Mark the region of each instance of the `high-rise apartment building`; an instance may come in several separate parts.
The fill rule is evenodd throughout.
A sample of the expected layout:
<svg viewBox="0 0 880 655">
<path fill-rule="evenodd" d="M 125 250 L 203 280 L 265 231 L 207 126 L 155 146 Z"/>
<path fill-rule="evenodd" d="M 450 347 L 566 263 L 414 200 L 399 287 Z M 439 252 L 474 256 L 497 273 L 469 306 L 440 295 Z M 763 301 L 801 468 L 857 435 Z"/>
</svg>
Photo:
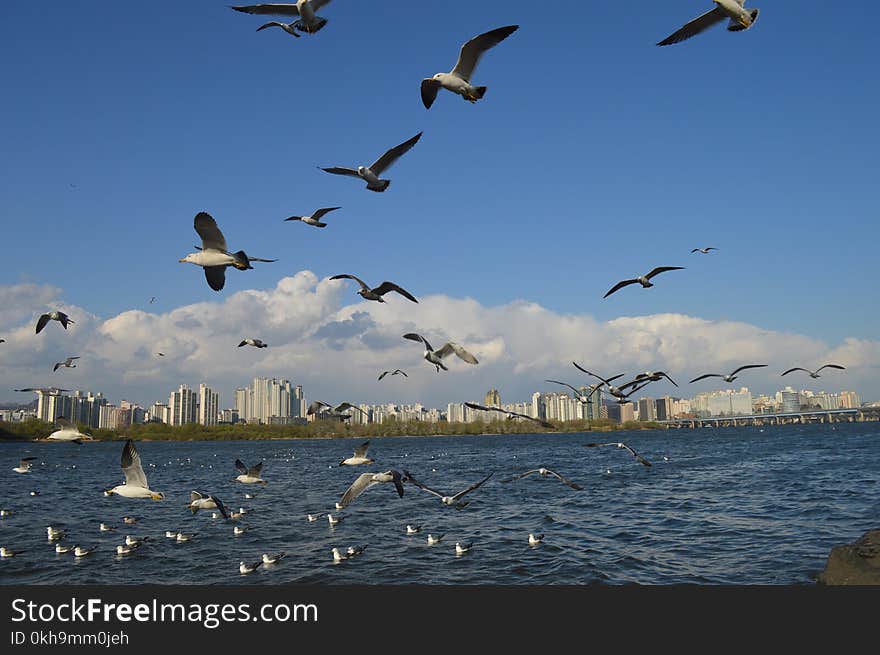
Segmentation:
<svg viewBox="0 0 880 655">
<path fill-rule="evenodd" d="M 198 401 L 196 393 L 186 385 L 182 384 L 177 391 L 173 392 L 170 396 L 168 405 L 170 413 L 170 424 L 174 426 L 178 426 L 197 422 L 197 403 Z"/>
<path fill-rule="evenodd" d="M 206 426 L 217 425 L 219 416 L 219 394 L 202 382 L 199 387 L 198 416 L 198 423 Z"/>
<path fill-rule="evenodd" d="M 501 399 L 499 391 L 496 389 L 491 389 L 485 394 L 484 401 L 484 406 L 491 407 L 501 407 Z"/>
</svg>

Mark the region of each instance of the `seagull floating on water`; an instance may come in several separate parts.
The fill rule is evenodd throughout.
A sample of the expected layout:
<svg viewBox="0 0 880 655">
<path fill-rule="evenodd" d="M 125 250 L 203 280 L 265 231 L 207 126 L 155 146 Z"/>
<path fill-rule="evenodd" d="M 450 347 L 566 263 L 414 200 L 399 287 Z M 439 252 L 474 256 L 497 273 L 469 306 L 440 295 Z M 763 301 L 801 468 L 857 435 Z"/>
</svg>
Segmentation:
<svg viewBox="0 0 880 655">
<path fill-rule="evenodd" d="M 60 311 L 53 311 L 51 312 L 42 314 L 38 319 L 36 326 L 36 334 L 40 333 L 48 323 L 51 320 L 55 320 L 61 323 L 66 331 L 68 324 L 73 324 L 74 322 L 68 315 Z"/>
<path fill-rule="evenodd" d="M 456 554 L 461 555 L 467 552 L 472 548 L 473 544 L 472 542 L 463 543 L 461 542 L 456 542 L 455 546 Z"/>
<path fill-rule="evenodd" d="M 8 548 L 4 547 L 0 547 L 0 557 L 9 558 L 22 554 L 27 551 L 14 551 Z"/>
<path fill-rule="evenodd" d="M 692 20 L 668 37 L 656 45 L 663 46 L 678 43 L 692 37 L 721 22 L 726 18 L 729 19 L 727 30 L 732 32 L 745 30 L 752 26 L 758 17 L 760 9 L 748 9 L 744 7 L 744 0 L 713 0 L 716 6 L 711 10 Z"/>
<path fill-rule="evenodd" d="M 360 166 L 356 169 L 341 167 L 318 167 L 326 172 L 339 175 L 344 175 L 363 179 L 367 184 L 366 188 L 372 191 L 379 192 L 385 191 L 390 184 L 390 180 L 378 177 L 417 143 L 422 136 L 422 132 L 419 133 L 407 141 L 388 150 L 381 157 L 368 167 Z"/>
<path fill-rule="evenodd" d="M 183 533 L 179 531 L 176 536 L 176 540 L 178 543 L 183 542 L 188 542 L 196 536 L 196 533 L 190 534 Z"/>
<path fill-rule="evenodd" d="M 343 509 L 349 505 L 359 496 L 365 491 L 376 484 L 385 483 L 393 483 L 399 496 L 403 498 L 404 492 L 402 481 L 403 477 L 399 471 L 394 470 L 390 470 L 382 473 L 364 473 L 359 476 L 344 493 L 337 509 Z"/>
<path fill-rule="evenodd" d="M 460 500 L 463 496 L 479 488 L 495 474 L 491 473 L 480 481 L 470 486 L 466 489 L 454 495 L 450 495 L 431 489 L 415 479 L 408 471 L 404 470 L 404 474 L 407 482 L 411 483 L 419 488 L 440 498 L 442 504 L 449 506 L 455 506 L 458 510 L 466 506 L 469 502 Z"/>
<path fill-rule="evenodd" d="M 273 262 L 278 260 L 272 260 L 250 257 L 242 250 L 235 253 L 228 253 L 226 241 L 215 220 L 211 215 L 205 212 L 200 212 L 195 216 L 194 227 L 202 240 L 202 246 L 197 248 L 198 252 L 189 254 L 178 261 L 182 263 L 191 263 L 203 267 L 208 284 L 213 290 L 218 291 L 222 290 L 225 284 L 225 271 L 227 267 L 232 266 L 238 270 L 248 270 L 254 268 L 249 264 L 253 261 L 264 262 Z"/>
<path fill-rule="evenodd" d="M 100 523 L 99 530 L 99 531 L 104 532 L 115 531 L 116 528 L 112 526 L 108 525 L 104 523 Z"/>
<path fill-rule="evenodd" d="M 74 361 L 80 358 L 80 356 L 68 357 L 62 362 L 56 362 L 53 368 L 53 372 L 56 372 L 60 367 L 73 368 L 77 367 Z"/>
<path fill-rule="evenodd" d="M 412 534 L 416 534 L 420 532 L 421 530 L 421 526 L 416 526 L 407 524 L 406 529 L 406 533 L 411 535 Z"/>
<path fill-rule="evenodd" d="M 417 299 L 407 291 L 393 282 L 385 281 L 375 288 L 370 288 L 362 279 L 350 274 L 339 274 L 329 278 L 330 280 L 347 279 L 355 280 L 361 288 L 356 292 L 366 300 L 376 301 L 381 303 L 385 302 L 383 296 L 393 290 L 413 302 L 418 303 Z"/>
<path fill-rule="evenodd" d="M 582 490 L 582 487 L 554 471 L 543 467 L 531 470 L 530 470 L 518 475 L 502 480 L 503 483 L 511 482 L 525 477 L 534 473 L 537 473 L 541 476 L 553 476 L 565 484 L 576 490 Z"/>
<path fill-rule="evenodd" d="M 130 516 L 124 516 L 122 519 L 123 523 L 131 525 L 136 524 L 138 520 L 136 517 Z"/>
<path fill-rule="evenodd" d="M 428 109 L 432 106 L 440 89 L 444 88 L 459 95 L 465 100 L 473 103 L 482 98 L 487 90 L 487 86 L 474 86 L 470 83 L 470 79 L 480 59 L 485 52 L 507 38 L 518 29 L 519 25 L 511 25 L 497 28 L 472 38 L 462 45 L 455 67 L 449 73 L 437 73 L 433 77 L 423 79 L 421 83 L 421 96 L 424 106 Z"/>
<path fill-rule="evenodd" d="M 758 365 L 755 364 L 751 365 L 745 365 L 738 368 L 729 374 L 705 374 L 691 380 L 690 384 L 710 377 L 717 377 L 721 378 L 728 383 L 733 382 L 737 377 L 737 373 L 747 369 L 767 367 L 769 365 Z"/>
<path fill-rule="evenodd" d="M 294 29 L 309 34 L 315 34 L 327 24 L 327 19 L 317 16 L 316 12 L 331 1 L 329 0 L 298 0 L 293 3 L 267 3 L 244 6 L 232 6 L 231 8 L 237 11 L 250 14 L 262 15 L 299 16 L 298 20 L 290 24 Z"/>
<path fill-rule="evenodd" d="M 354 557 L 359 555 L 363 553 L 367 547 L 365 544 L 361 546 L 349 546 L 346 552 L 348 558 Z"/>
<path fill-rule="evenodd" d="M 65 546 L 58 542 L 55 547 L 56 554 L 65 554 L 72 551 L 74 548 L 74 546 Z"/>
<path fill-rule="evenodd" d="M 338 524 L 344 520 L 344 517 L 340 517 L 340 516 L 335 517 L 331 514 L 327 514 L 329 525 L 333 526 Z"/>
<path fill-rule="evenodd" d="M 275 564 L 285 557 L 287 552 L 282 551 L 274 555 L 270 555 L 266 553 L 262 553 L 262 563 L 265 565 L 270 565 Z"/>
<path fill-rule="evenodd" d="M 324 514 L 307 514 L 307 520 L 310 522 L 314 522 L 321 518 Z"/>
<path fill-rule="evenodd" d="M 633 448 L 622 442 L 611 442 L 609 443 L 591 443 L 585 444 L 585 447 L 599 447 L 612 446 L 626 450 L 633 456 L 643 465 L 650 468 L 652 465 L 649 461 L 638 454 Z"/>
<path fill-rule="evenodd" d="M 820 371 L 826 368 L 831 368 L 841 370 L 845 370 L 844 366 L 833 364 L 826 364 L 821 367 L 815 371 L 811 371 L 807 369 L 798 367 L 792 368 L 788 370 L 780 375 L 784 376 L 795 371 L 803 371 L 809 374 L 810 377 L 815 379 L 821 377 L 819 374 Z"/>
<path fill-rule="evenodd" d="M 606 298 L 622 288 L 634 284 L 640 284 L 644 288 L 648 288 L 654 286 L 650 280 L 661 273 L 676 270 L 683 270 L 684 267 L 673 267 L 668 266 L 664 267 L 657 267 L 647 274 L 631 279 L 620 281 L 605 294 L 602 298 Z"/>
<path fill-rule="evenodd" d="M 528 537 L 529 544 L 534 546 L 542 543 L 544 538 L 544 534 L 537 535 L 530 533 Z"/>
<path fill-rule="evenodd" d="M 50 541 L 59 540 L 65 538 L 66 534 L 66 530 L 60 528 L 56 528 L 52 526 L 47 526 L 47 536 Z"/>
<path fill-rule="evenodd" d="M 283 220 L 286 221 L 300 221 L 306 224 L 319 228 L 323 228 L 327 226 L 327 223 L 321 222 L 320 219 L 328 213 L 342 208 L 340 207 L 329 207 L 327 208 L 321 208 L 317 210 L 310 216 L 292 216 Z"/>
<path fill-rule="evenodd" d="M 427 539 L 427 543 L 430 545 L 434 545 L 440 542 L 445 534 L 436 535 L 428 534 Z"/>
<path fill-rule="evenodd" d="M 426 347 L 423 355 L 424 359 L 435 366 L 438 373 L 441 369 L 445 371 L 449 369 L 443 363 L 443 359 L 454 353 L 461 359 L 466 362 L 474 365 L 478 364 L 477 358 L 466 350 L 459 344 L 452 342 L 445 343 L 442 347 L 435 351 L 427 340 L 417 333 L 407 333 L 402 336 L 406 339 L 421 342 Z"/>
<path fill-rule="evenodd" d="M 165 497 L 164 493 L 152 491 L 149 487 L 141 462 L 140 456 L 136 449 L 132 440 L 128 439 L 124 446 L 121 457 L 121 465 L 125 478 L 125 482 L 106 491 L 127 498 L 149 498 L 153 500 L 161 500 Z"/>
<path fill-rule="evenodd" d="M 250 564 L 247 564 L 243 561 L 240 562 L 239 570 L 241 574 L 249 574 L 253 572 L 263 564 L 262 560 L 260 560 Z"/>
<path fill-rule="evenodd" d="M 98 546 L 94 546 L 91 548 L 87 548 L 76 546 L 74 550 L 75 557 L 83 557 L 88 555 L 92 553 Z"/>
<path fill-rule="evenodd" d="M 29 456 L 30 457 L 25 457 L 20 460 L 19 466 L 12 469 L 15 472 L 22 474 L 26 474 L 31 472 L 32 466 L 32 462 L 38 459 L 37 457 Z"/>
</svg>

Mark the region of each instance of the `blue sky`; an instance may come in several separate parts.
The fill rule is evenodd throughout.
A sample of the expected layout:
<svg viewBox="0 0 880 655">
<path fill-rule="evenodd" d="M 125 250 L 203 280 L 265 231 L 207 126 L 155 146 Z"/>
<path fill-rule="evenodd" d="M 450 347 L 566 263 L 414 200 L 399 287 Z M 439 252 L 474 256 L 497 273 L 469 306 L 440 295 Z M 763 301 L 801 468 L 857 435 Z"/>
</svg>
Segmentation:
<svg viewBox="0 0 880 655">
<path fill-rule="evenodd" d="M 735 34 L 718 27 L 681 44 L 660 49 L 653 44 L 712 6 L 708 1 L 555 3 L 538 15 L 533 2 L 474 0 L 462 17 L 443 13 L 438 4 L 397 0 L 375 3 L 335 0 L 320 12 L 330 21 L 320 34 L 295 39 L 278 30 L 255 31 L 264 18 L 234 12 L 220 2 L 74 2 L 10 4 L 0 29 L 2 183 L 0 205 L 6 240 L 3 285 L 44 284 L 63 289 L 58 298 L 106 319 L 134 308 L 162 312 L 200 302 L 217 302 L 244 289 L 272 289 L 280 279 L 308 269 L 320 278 L 347 271 L 374 283 L 392 279 L 417 295 L 473 299 L 485 308 L 529 300 L 559 315 L 588 315 L 603 323 L 624 316 L 678 313 L 714 321 L 735 321 L 836 344 L 847 338 L 876 339 L 880 316 L 876 295 L 878 97 L 875 31 L 880 15 L 875 3 L 848 2 L 847 21 L 830 15 L 828 2 L 776 2 L 765 7 L 753 29 Z M 514 22 L 522 27 L 483 59 L 473 80 L 490 88 L 475 106 L 443 91 L 429 112 L 419 101 L 420 78 L 452 68 L 462 42 L 481 32 Z M 280 261 L 229 274 L 224 292 L 214 293 L 194 266 L 177 263 L 198 242 L 191 220 L 201 210 L 215 216 L 231 248 Z M 394 181 L 386 194 L 370 193 L 360 181 L 324 174 L 316 166 L 364 164 L 421 130 L 425 136 L 387 175 Z M 628 288 L 603 301 L 602 295 L 615 283 L 658 265 L 687 266 L 659 278 L 655 289 Z M 323 231 L 281 219 L 341 204 Z M 706 244 L 721 248 L 710 256 L 691 255 L 690 249 Z"/>
</svg>

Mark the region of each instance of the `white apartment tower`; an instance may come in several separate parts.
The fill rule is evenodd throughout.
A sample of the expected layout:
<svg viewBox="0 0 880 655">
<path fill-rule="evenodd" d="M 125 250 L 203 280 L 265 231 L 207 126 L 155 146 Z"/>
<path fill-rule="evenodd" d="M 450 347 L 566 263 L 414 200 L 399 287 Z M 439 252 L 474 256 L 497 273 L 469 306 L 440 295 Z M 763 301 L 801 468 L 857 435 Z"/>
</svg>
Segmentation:
<svg viewBox="0 0 880 655">
<path fill-rule="evenodd" d="M 199 387 L 198 423 L 207 426 L 217 425 L 219 413 L 219 394 L 202 382 Z"/>
</svg>

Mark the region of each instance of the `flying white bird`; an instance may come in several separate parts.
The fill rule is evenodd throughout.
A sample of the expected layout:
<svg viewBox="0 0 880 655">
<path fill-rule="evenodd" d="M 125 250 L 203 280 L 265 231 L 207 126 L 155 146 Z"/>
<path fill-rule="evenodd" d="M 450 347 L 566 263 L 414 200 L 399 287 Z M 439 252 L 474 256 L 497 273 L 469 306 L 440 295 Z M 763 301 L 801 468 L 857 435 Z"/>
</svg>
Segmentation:
<svg viewBox="0 0 880 655">
<path fill-rule="evenodd" d="M 26 474 L 31 472 L 32 462 L 38 459 L 37 457 L 25 457 L 20 460 L 19 466 L 12 469 L 14 471 L 21 474 Z"/>
<path fill-rule="evenodd" d="M 128 498 L 149 498 L 153 500 L 164 500 L 164 493 L 152 491 L 149 487 L 142 465 L 140 456 L 136 449 L 132 440 L 128 439 L 124 445 L 121 457 L 121 465 L 125 478 L 125 483 L 107 490 L 110 494 L 114 494 Z"/>
<path fill-rule="evenodd" d="M 202 247 L 195 246 L 198 252 L 189 254 L 178 261 L 182 263 L 191 263 L 203 267 L 208 284 L 213 290 L 218 291 L 222 290 L 225 284 L 225 269 L 230 266 L 240 270 L 252 269 L 251 261 L 273 262 L 278 260 L 272 260 L 250 257 L 242 250 L 235 253 L 228 252 L 225 238 L 213 217 L 205 212 L 200 212 L 195 216 L 194 227 L 202 240 Z"/>
<path fill-rule="evenodd" d="M 298 16 L 298 20 L 290 23 L 290 27 L 308 34 L 315 34 L 326 25 L 327 19 L 317 16 L 316 12 L 329 3 L 331 0 L 298 0 L 293 3 L 267 3 L 244 6 L 231 6 L 234 10 L 245 13 L 259 15 Z"/>
<path fill-rule="evenodd" d="M 435 351 L 427 340 L 417 333 L 409 333 L 402 335 L 405 339 L 422 342 L 425 346 L 425 350 L 423 355 L 424 359 L 435 366 L 438 373 L 441 369 L 449 370 L 443 363 L 443 359 L 454 353 L 461 359 L 467 363 L 477 365 L 478 361 L 475 356 L 470 353 L 457 343 L 451 342 L 445 343 L 442 347 Z"/>
<path fill-rule="evenodd" d="M 328 213 L 342 208 L 340 207 L 330 207 L 328 208 L 321 208 L 317 210 L 310 216 L 292 216 L 283 220 L 288 221 L 300 221 L 304 223 L 318 228 L 322 228 L 326 227 L 327 223 L 321 222 L 320 219 Z"/>
<path fill-rule="evenodd" d="M 339 504 L 338 509 L 343 509 L 349 505 L 359 496 L 365 491 L 376 484 L 385 483 L 393 483 L 398 493 L 399 497 L 403 497 L 404 493 L 402 482 L 403 477 L 399 471 L 394 470 L 390 470 L 382 473 L 364 473 L 359 476 L 344 493 Z"/>
<path fill-rule="evenodd" d="M 76 364 L 73 362 L 81 357 L 75 356 L 73 357 L 67 357 L 65 361 L 55 363 L 53 368 L 53 372 L 57 371 L 59 367 L 75 368 Z"/>
<path fill-rule="evenodd" d="M 432 105 L 440 89 L 444 88 L 459 95 L 465 100 L 473 103 L 482 98 L 487 90 L 487 86 L 474 86 L 469 82 L 481 57 L 486 51 L 500 43 L 518 29 L 519 25 L 511 25 L 494 29 L 474 37 L 462 45 L 457 62 L 453 70 L 447 73 L 437 73 L 433 77 L 423 79 L 421 83 L 421 97 L 424 105 L 428 110 Z"/>
<path fill-rule="evenodd" d="M 66 331 L 68 324 L 74 324 L 74 321 L 70 319 L 68 315 L 60 311 L 53 311 L 51 312 L 42 314 L 38 319 L 36 326 L 36 334 L 40 333 L 48 323 L 51 320 L 59 321 Z"/>
<path fill-rule="evenodd" d="M 803 371 L 809 374 L 811 378 L 815 379 L 821 377 L 818 372 L 826 368 L 831 368 L 841 370 L 845 370 L 845 367 L 839 365 L 833 364 L 826 364 L 815 371 L 811 371 L 807 369 L 798 367 L 792 368 L 788 370 L 781 374 L 783 376 L 795 371 Z"/>
<path fill-rule="evenodd" d="M 419 133 L 407 141 L 388 150 L 377 160 L 369 166 L 360 166 L 356 169 L 341 167 L 318 167 L 326 172 L 339 175 L 343 175 L 363 179 L 367 184 L 366 188 L 372 191 L 379 192 L 385 191 L 390 184 L 390 180 L 380 178 L 381 174 L 414 146 L 422 136 L 422 132 Z"/>
<path fill-rule="evenodd" d="M 740 31 L 745 30 L 752 26 L 758 17 L 760 9 L 748 9 L 744 7 L 744 0 L 713 0 L 716 6 L 711 10 L 692 20 L 668 37 L 656 45 L 663 46 L 677 43 L 690 38 L 721 22 L 726 18 L 729 19 L 727 31 Z"/>
<path fill-rule="evenodd" d="M 602 298 L 606 298 L 620 289 L 629 285 L 636 284 L 640 284 L 644 288 L 649 288 L 655 285 L 650 280 L 654 277 L 664 272 L 676 270 L 683 270 L 684 267 L 673 267 L 668 266 L 664 267 L 659 267 L 655 268 L 650 272 L 644 275 L 631 279 L 620 281 L 605 294 Z"/>
</svg>

